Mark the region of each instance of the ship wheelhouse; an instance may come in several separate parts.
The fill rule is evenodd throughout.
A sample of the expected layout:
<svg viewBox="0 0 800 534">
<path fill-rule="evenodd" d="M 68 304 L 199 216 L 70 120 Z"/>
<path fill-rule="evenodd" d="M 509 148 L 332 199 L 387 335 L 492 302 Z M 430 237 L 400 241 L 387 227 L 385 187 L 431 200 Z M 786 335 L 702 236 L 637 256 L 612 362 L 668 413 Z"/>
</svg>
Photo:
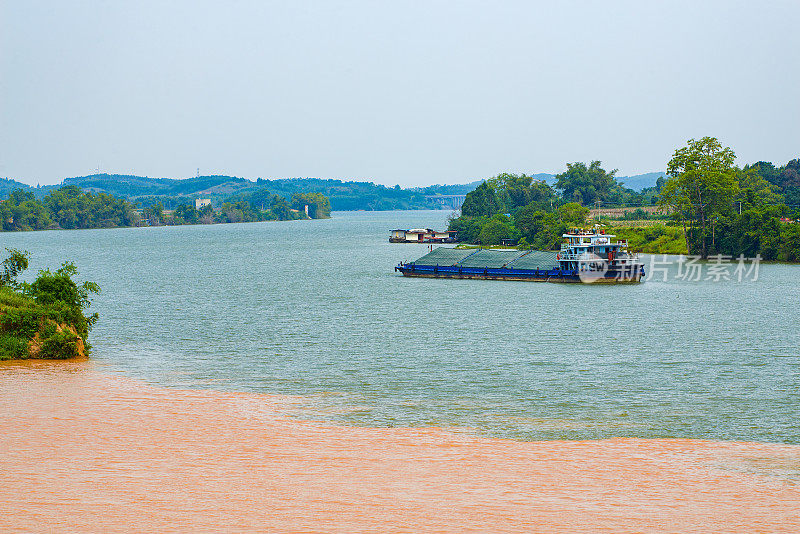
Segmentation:
<svg viewBox="0 0 800 534">
<path fill-rule="evenodd" d="M 573 228 L 568 233 L 562 234 L 566 241 L 562 246 L 558 258 L 561 269 L 581 272 L 594 271 L 621 271 L 638 272 L 642 266 L 638 256 L 627 251 L 627 241 L 614 241 L 615 235 L 607 234 L 602 230 Z"/>
</svg>

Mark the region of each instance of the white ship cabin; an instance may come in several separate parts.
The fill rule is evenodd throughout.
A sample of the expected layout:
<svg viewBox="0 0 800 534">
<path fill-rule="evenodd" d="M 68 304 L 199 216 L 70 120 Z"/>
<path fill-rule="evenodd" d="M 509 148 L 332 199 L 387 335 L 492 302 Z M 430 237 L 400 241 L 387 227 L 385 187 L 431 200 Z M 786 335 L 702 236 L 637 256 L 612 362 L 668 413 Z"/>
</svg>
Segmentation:
<svg viewBox="0 0 800 534">
<path fill-rule="evenodd" d="M 562 245 L 558 258 L 563 269 L 579 269 L 579 263 L 595 260 L 599 260 L 603 263 L 621 265 L 627 265 L 635 262 L 637 257 L 627 252 L 627 241 L 612 242 L 616 235 L 606 234 L 604 230 L 593 229 L 589 230 L 574 228 L 562 236 L 568 241 Z"/>
</svg>

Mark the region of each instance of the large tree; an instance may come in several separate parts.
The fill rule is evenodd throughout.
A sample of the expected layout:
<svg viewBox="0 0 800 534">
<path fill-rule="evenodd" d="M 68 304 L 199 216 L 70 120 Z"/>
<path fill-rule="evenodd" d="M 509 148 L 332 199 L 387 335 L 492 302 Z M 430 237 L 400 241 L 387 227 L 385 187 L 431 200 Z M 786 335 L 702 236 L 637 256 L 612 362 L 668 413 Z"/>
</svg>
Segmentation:
<svg viewBox="0 0 800 534">
<path fill-rule="evenodd" d="M 308 214 L 311 219 L 329 218 L 331 210 L 329 199 L 320 193 L 306 193 L 308 194 L 294 193 L 291 198 L 291 202 L 292 208 L 302 211 L 308 206 Z"/>
<path fill-rule="evenodd" d="M 517 233 L 510 218 L 503 214 L 496 214 L 487 221 L 482 227 L 478 236 L 478 242 L 483 246 L 497 245 L 501 244 L 503 240 L 510 239 L 514 240 L 518 237 Z"/>
<path fill-rule="evenodd" d="M 732 149 L 723 146 L 715 137 L 704 137 L 698 140 L 690 139 L 685 147 L 677 149 L 667 167 L 668 179 L 661 192 L 661 204 L 669 207 L 683 222 L 688 251 L 692 254 L 699 254 L 704 258 L 708 258 L 708 244 L 715 223 L 721 215 L 731 212 L 733 202 L 739 190 L 734 163 L 735 155 Z"/>
<path fill-rule="evenodd" d="M 601 161 L 592 161 L 588 166 L 583 162 L 568 163 L 566 171 L 556 176 L 555 188 L 560 191 L 564 200 L 568 202 L 577 202 L 585 206 L 590 205 L 598 200 L 603 201 L 607 200 L 613 191 L 620 187 L 615 178 L 616 169 L 608 172 L 601 167 Z"/>
<path fill-rule="evenodd" d="M 502 173 L 495 177 L 488 179 L 474 190 L 467 194 L 461 209 L 462 215 L 470 217 L 489 217 L 498 213 L 512 213 L 535 202 L 538 209 L 552 208 L 554 204 L 558 206 L 559 200 L 554 190 L 543 181 L 535 180 L 530 176 L 524 174 Z"/>
<path fill-rule="evenodd" d="M 793 159 L 781 168 L 781 172 L 779 176 L 779 183 L 788 204 L 796 206 L 800 205 L 800 159 Z"/>
<path fill-rule="evenodd" d="M 489 185 L 496 191 L 498 201 L 503 207 L 503 211 L 509 212 L 515 209 L 530 203 L 532 199 L 532 192 L 531 188 L 532 178 L 524 174 L 502 173 L 497 176 L 488 180 Z"/>
<path fill-rule="evenodd" d="M 470 217 L 474 217 L 491 216 L 502 211 L 503 207 L 498 197 L 494 186 L 487 182 L 483 182 L 473 191 L 467 194 L 461 209 L 462 215 Z"/>
</svg>

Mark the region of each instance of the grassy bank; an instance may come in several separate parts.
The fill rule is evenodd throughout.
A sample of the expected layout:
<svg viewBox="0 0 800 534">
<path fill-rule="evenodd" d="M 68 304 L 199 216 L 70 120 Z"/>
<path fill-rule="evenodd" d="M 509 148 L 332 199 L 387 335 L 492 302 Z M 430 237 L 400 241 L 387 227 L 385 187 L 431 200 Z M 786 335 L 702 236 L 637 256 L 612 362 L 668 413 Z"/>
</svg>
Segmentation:
<svg viewBox="0 0 800 534">
<path fill-rule="evenodd" d="M 632 225 L 607 227 L 606 232 L 617 236 L 617 240 L 627 240 L 629 251 L 653 254 L 688 254 L 682 228 L 660 224 L 641 225 L 641 221 L 631 221 Z M 480 248 L 501 249 L 516 248 L 503 245 L 497 245 L 483 246 L 475 244 L 459 244 L 456 248 Z M 515 247 L 521 249 L 531 247 Z"/>
<path fill-rule="evenodd" d="M 653 254 L 688 254 L 682 228 L 657 224 L 650 226 L 622 226 L 609 229 L 609 233 L 616 235 L 618 240 L 628 240 L 629 251 Z"/>
<path fill-rule="evenodd" d="M 91 282 L 76 284 L 71 277 L 78 272 L 73 264 L 66 262 L 57 271 L 41 270 L 33 283 L 18 283 L 15 278 L 28 267 L 28 254 L 15 250 L 9 250 L 10 256 L 0 264 L 0 360 L 23 359 L 68 359 L 85 357 L 89 348 L 87 336 L 98 315 L 85 316 L 84 311 L 90 304 L 90 294 L 99 292 L 97 285 Z"/>
<path fill-rule="evenodd" d="M 34 298 L 27 297 L 7 288 L 0 288 L 0 360 L 37 358 L 46 359 L 64 359 L 86 357 L 85 333 L 81 335 L 81 321 L 76 318 L 72 310 L 60 303 L 48 305 L 38 304 Z"/>
</svg>

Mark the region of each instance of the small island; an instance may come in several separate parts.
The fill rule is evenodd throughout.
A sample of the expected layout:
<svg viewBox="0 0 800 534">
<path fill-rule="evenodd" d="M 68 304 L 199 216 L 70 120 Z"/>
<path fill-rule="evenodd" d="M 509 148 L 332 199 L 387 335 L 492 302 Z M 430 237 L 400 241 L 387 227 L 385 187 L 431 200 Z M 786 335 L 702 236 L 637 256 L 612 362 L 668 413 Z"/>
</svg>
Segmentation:
<svg viewBox="0 0 800 534">
<path fill-rule="evenodd" d="M 88 334 L 98 317 L 96 313 L 87 316 L 83 313 L 90 305 L 90 295 L 99 292 L 99 287 L 93 282 L 76 283 L 72 277 L 78 273 L 74 264 L 67 262 L 53 272 L 48 269 L 40 271 L 32 283 L 17 282 L 17 278 L 28 266 L 29 254 L 13 249 L 6 249 L 9 255 L 0 265 L 0 360 L 23 359 L 74 359 L 85 358 L 89 351 Z"/>
</svg>

